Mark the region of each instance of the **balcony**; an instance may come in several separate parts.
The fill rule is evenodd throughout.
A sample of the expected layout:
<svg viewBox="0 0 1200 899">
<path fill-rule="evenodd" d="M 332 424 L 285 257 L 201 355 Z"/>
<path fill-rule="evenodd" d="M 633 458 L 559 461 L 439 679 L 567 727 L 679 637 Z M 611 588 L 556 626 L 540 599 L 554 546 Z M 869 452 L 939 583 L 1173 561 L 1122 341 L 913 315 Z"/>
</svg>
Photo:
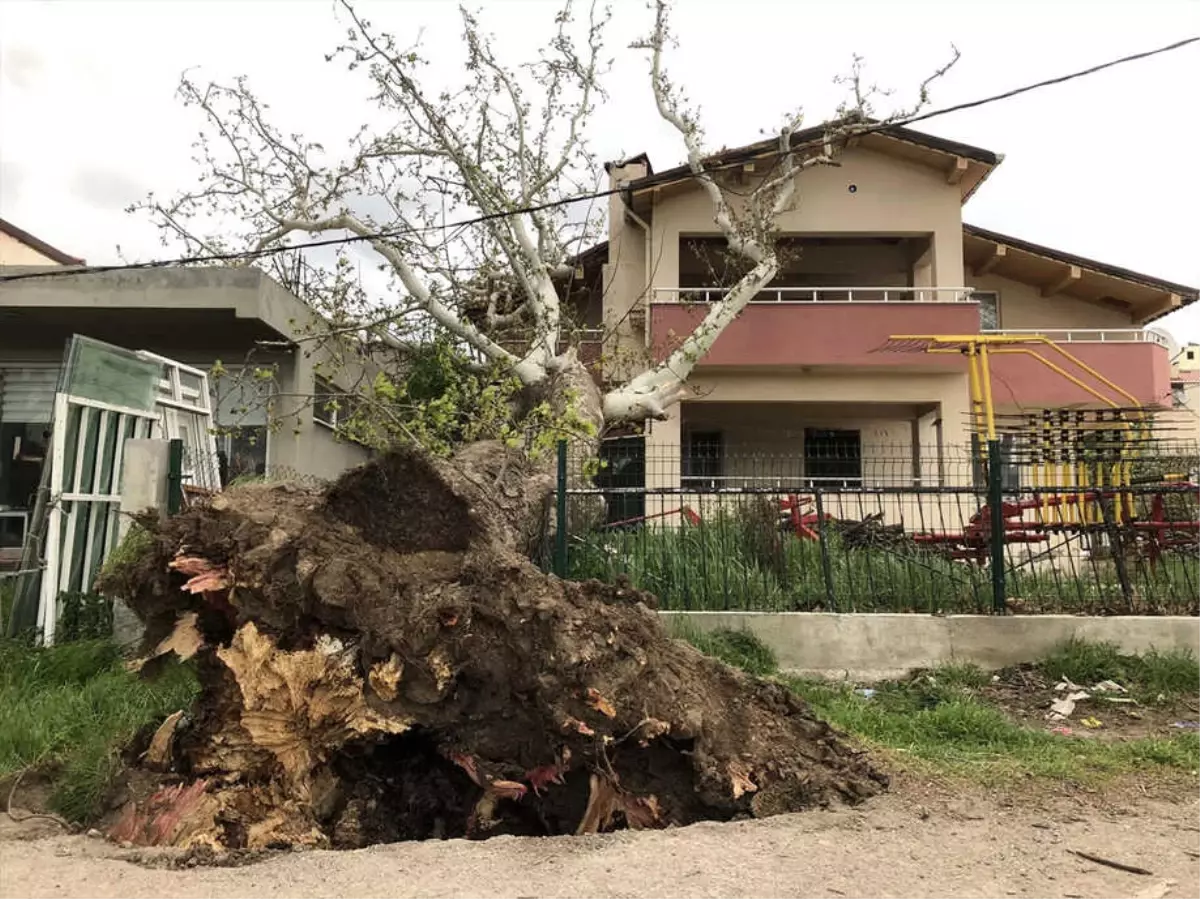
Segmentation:
<svg viewBox="0 0 1200 899">
<path fill-rule="evenodd" d="M 842 366 L 937 371 L 965 371 L 965 363 L 960 356 L 883 352 L 879 350 L 892 334 L 978 334 L 980 313 L 969 288 L 847 287 L 782 287 L 763 289 L 719 337 L 701 364 L 705 367 L 801 367 Z M 718 288 L 664 288 L 655 290 L 650 308 L 650 343 L 656 359 L 665 358 L 702 320 L 710 304 L 728 292 Z"/>
<path fill-rule="evenodd" d="M 1106 399 L 1122 407 L 1134 405 L 1156 406 L 1169 403 L 1170 393 L 1169 349 L 1161 335 L 1137 329 L 1076 330 L 988 330 L 985 334 L 1029 339 L 1029 343 L 1008 348 L 996 348 L 989 353 L 993 398 L 997 406 L 1018 406 L 1026 408 L 1050 408 L 1076 405 L 1093 407 L 1107 405 Z M 1094 390 L 1100 397 L 1052 369 L 1035 357 L 1034 353 Z M 1082 364 L 1076 364 L 1052 346 L 1047 345 L 1039 339 L 1046 338 Z"/>
</svg>

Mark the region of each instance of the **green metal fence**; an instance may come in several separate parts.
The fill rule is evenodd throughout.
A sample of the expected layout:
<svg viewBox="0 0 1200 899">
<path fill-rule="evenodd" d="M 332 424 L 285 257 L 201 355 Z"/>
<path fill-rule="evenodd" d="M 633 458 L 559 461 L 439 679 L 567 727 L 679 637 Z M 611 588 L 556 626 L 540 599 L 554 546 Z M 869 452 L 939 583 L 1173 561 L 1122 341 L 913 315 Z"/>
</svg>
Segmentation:
<svg viewBox="0 0 1200 899">
<path fill-rule="evenodd" d="M 1197 450 L 1192 445 L 1146 445 L 1131 478 L 1106 487 L 1101 479 L 1084 490 L 1040 485 L 1038 460 L 1001 444 L 960 451 L 878 447 L 834 460 L 723 450 L 719 460 L 696 456 L 695 447 L 646 450 L 641 441 L 627 440 L 604 445 L 601 464 L 571 460 L 560 446 L 556 539 L 547 547 L 546 566 L 571 579 L 627 580 L 657 596 L 661 609 L 961 613 L 1200 614 L 1200 496 L 1196 483 Z M 1111 467 L 1107 460 L 1098 461 L 1097 472 Z"/>
</svg>

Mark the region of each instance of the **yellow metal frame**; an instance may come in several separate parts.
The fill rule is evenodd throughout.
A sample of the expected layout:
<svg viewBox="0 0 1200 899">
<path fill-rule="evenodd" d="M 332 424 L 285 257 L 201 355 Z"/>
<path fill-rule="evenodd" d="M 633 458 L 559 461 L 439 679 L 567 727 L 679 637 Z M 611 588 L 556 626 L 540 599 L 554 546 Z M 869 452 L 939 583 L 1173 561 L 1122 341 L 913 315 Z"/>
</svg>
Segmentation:
<svg viewBox="0 0 1200 899">
<path fill-rule="evenodd" d="M 1097 523 L 1102 520 L 1102 511 L 1085 495 L 1088 488 L 1104 486 L 1120 487 L 1131 485 L 1133 459 L 1141 441 L 1149 437 L 1134 425 L 1148 421 L 1149 417 L 1136 397 L 1049 338 L 1041 334 L 1011 335 L 969 334 L 965 335 L 896 335 L 891 340 L 926 343 L 926 352 L 942 354 L 957 353 L 967 356 L 972 430 L 984 438 L 983 450 L 985 460 L 987 443 L 997 438 L 989 359 L 989 354 L 1020 354 L 1029 356 L 1114 410 L 1122 408 L 1116 402 L 1059 365 L 1046 358 L 1028 345 L 1047 346 L 1105 387 L 1127 400 L 1137 409 L 1135 421 L 1114 417 L 1114 431 L 1120 433 L 1118 459 L 1107 473 L 1110 484 L 1105 486 L 1105 463 L 1067 459 L 1053 460 L 1054 428 L 1046 421 L 1039 436 L 1035 427 L 1035 441 L 1039 442 L 1042 459 L 1033 466 L 1033 486 L 1072 488 L 1075 493 L 1060 496 L 1056 504 L 1047 495 L 1045 504 L 1037 510 L 1041 523 Z M 1115 508 L 1116 520 L 1123 521 L 1132 516 L 1132 496 L 1120 493 Z"/>
</svg>

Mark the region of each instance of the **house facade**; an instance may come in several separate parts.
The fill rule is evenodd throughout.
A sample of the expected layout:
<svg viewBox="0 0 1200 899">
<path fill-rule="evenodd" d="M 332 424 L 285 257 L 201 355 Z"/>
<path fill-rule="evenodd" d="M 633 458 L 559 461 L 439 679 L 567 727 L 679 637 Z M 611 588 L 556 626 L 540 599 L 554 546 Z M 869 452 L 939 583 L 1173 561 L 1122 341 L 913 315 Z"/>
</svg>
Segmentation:
<svg viewBox="0 0 1200 899">
<path fill-rule="evenodd" d="M 986 434 L 983 397 L 999 437 L 1090 417 L 1145 421 L 1172 405 L 1172 371 L 1168 339 L 1144 326 L 1197 297 L 1197 290 L 964 223 L 963 206 L 1003 159 L 990 151 L 895 127 L 854 139 L 832 166 L 815 166 L 800 173 L 794 207 L 778 217 L 782 271 L 727 328 L 688 379 L 689 394 L 664 421 L 647 422 L 637 442 L 644 445 L 645 487 L 677 488 L 691 481 L 749 487 L 784 480 L 850 486 L 933 486 L 972 478 L 972 465 L 955 463 Z M 578 319 L 604 335 L 604 378 L 619 380 L 628 365 L 660 360 L 687 335 L 739 273 L 714 222 L 710 200 L 684 167 L 656 173 L 645 155 L 610 165 L 609 240 L 580 257 L 584 289 L 573 297 Z M 736 200 L 772 171 L 773 141 L 719 154 L 712 160 Z M 969 356 L 980 343 L 988 343 L 985 372 L 973 387 Z M 794 147 L 820 139 L 817 130 L 796 135 Z"/>
<path fill-rule="evenodd" d="M 8 522 L 2 541 L 11 548 L 22 545 L 15 522 L 24 520 L 41 471 L 65 349 L 72 335 L 80 335 L 130 350 L 146 351 L 207 373 L 219 458 L 196 462 L 217 467 L 223 483 L 243 475 L 296 475 L 330 479 L 370 457 L 365 447 L 339 438 L 336 413 L 315 397 L 340 391 L 319 376 L 320 366 L 332 361 L 327 348 L 302 339 L 313 332 L 314 314 L 301 300 L 256 268 L 165 268 L 72 274 L 70 268 L 84 263 L 5 223 L 0 224 L 0 276 L 33 275 L 0 283 L 0 522 Z M 353 379 L 355 363 L 329 367 L 332 380 Z"/>
</svg>

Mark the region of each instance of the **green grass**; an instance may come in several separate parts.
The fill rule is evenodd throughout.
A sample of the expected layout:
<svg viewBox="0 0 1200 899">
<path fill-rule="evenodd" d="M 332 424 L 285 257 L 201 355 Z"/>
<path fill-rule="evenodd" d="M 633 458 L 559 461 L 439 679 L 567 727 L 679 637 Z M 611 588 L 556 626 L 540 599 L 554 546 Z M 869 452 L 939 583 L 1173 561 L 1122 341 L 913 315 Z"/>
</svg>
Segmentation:
<svg viewBox="0 0 1200 899">
<path fill-rule="evenodd" d="M 12 607 L 15 596 L 15 578 L 7 577 L 0 577 L 0 638 L 7 628 L 12 611 Z"/>
<path fill-rule="evenodd" d="M 685 621 L 679 621 L 674 624 L 674 636 L 685 640 L 704 653 L 757 676 L 768 676 L 778 672 L 778 664 L 774 652 L 752 633 L 743 630 L 721 629 L 704 631 Z"/>
<path fill-rule="evenodd" d="M 907 680 L 875 684 L 871 695 L 863 695 L 854 685 L 784 677 L 779 678 L 808 701 L 816 713 L 853 737 L 902 764 L 926 768 L 936 773 L 986 782 L 997 782 L 1027 776 L 1090 782 L 1137 771 L 1170 770 L 1194 772 L 1200 765 L 1200 735 L 1190 733 L 1120 742 L 1073 738 L 1022 726 L 979 696 L 979 689 L 990 682 L 991 676 L 976 666 L 959 664 L 916 673 Z M 1118 680 L 1136 694 L 1195 695 L 1200 669 L 1195 656 L 1184 653 L 1124 656 L 1108 645 L 1071 642 L 1040 663 L 1043 670 L 1088 684 L 1105 679 Z M 749 632 L 729 631 L 702 632 L 685 626 L 676 633 L 710 655 L 757 675 L 774 675 L 778 670 L 771 650 Z"/>
<path fill-rule="evenodd" d="M 72 821 L 86 821 L 94 817 L 120 764 L 119 752 L 140 729 L 191 703 L 198 687 L 190 667 L 174 664 L 153 681 L 144 681 L 124 670 L 118 649 L 107 640 L 70 643 L 39 649 L 14 641 L 0 642 L 0 778 L 31 767 L 51 780 L 50 808 Z"/>
<path fill-rule="evenodd" d="M 879 684 L 873 697 L 863 697 L 848 686 L 793 679 L 789 683 L 825 719 L 870 745 L 905 760 L 922 764 L 946 774 L 991 782 L 1022 775 L 1089 782 L 1135 771 L 1158 768 L 1192 771 L 1200 767 L 1200 737 L 1188 732 L 1167 738 L 1149 738 L 1119 742 L 1072 738 L 1019 725 L 1000 710 L 984 702 L 965 689 L 948 683 L 929 690 L 914 689 L 910 684 Z"/>
<path fill-rule="evenodd" d="M 948 559 L 910 545 L 893 548 L 847 548 L 836 533 L 826 537 L 826 550 L 832 594 L 831 604 L 820 543 L 777 532 L 775 520 L 749 506 L 741 512 L 720 511 L 705 516 L 700 525 L 650 526 L 626 530 L 593 531 L 571 537 L 568 554 L 568 577 L 575 579 L 628 577 L 634 586 L 655 594 L 664 610 L 712 610 L 985 613 L 991 611 L 991 577 L 985 566 Z M 1112 561 L 1064 560 L 1008 567 L 1008 596 L 1020 598 L 1026 612 L 1111 612 L 1125 609 L 1125 599 Z M 1194 615 L 1200 583 L 1200 567 L 1193 558 L 1169 557 L 1154 567 L 1131 562 L 1128 573 L 1139 602 L 1163 612 Z"/>
<path fill-rule="evenodd" d="M 1071 640 L 1037 664 L 1046 679 L 1067 678 L 1085 688 L 1103 680 L 1113 680 L 1130 690 L 1132 696 L 1142 702 L 1156 702 L 1159 696 L 1169 699 L 1200 694 L 1200 665 L 1195 654 L 1189 650 L 1151 651 L 1141 655 L 1125 655 L 1112 643 L 1093 643 Z"/>
</svg>

